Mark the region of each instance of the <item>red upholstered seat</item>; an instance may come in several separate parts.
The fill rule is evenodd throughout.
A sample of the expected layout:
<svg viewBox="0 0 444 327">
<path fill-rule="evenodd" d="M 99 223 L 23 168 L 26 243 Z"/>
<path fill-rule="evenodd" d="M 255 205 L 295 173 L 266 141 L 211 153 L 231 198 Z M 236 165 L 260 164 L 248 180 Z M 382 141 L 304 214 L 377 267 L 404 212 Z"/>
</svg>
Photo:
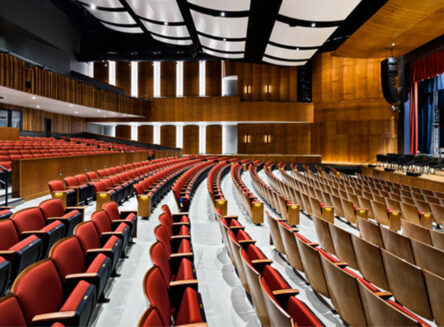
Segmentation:
<svg viewBox="0 0 444 327">
<path fill-rule="evenodd" d="M 131 237 L 135 235 L 135 233 L 137 226 L 137 211 L 127 211 L 119 212 L 117 204 L 114 202 L 108 202 L 103 205 L 103 209 L 107 214 L 111 221 L 113 221 L 124 220 L 126 224 L 129 224 L 131 228 L 131 232 L 130 233 Z"/>
<path fill-rule="evenodd" d="M 140 319 L 138 323 L 138 327 L 165 327 L 169 326 L 168 324 L 164 324 L 162 321 L 157 309 L 151 306 L 144 313 Z"/>
<path fill-rule="evenodd" d="M 72 277 L 68 275 L 86 273 L 95 274 L 95 277 L 78 276 L 75 280 L 81 279 L 85 279 L 94 284 L 97 290 L 97 297 L 100 297 L 104 289 L 109 276 L 111 272 L 111 259 L 102 253 L 97 254 L 92 260 L 88 267 L 86 265 L 85 259 L 79 239 L 75 235 L 62 240 L 54 245 L 50 252 L 49 256 L 55 264 L 63 282 Z"/>
<path fill-rule="evenodd" d="M 47 225 L 45 225 L 46 222 L 42 212 L 39 207 L 32 207 L 18 211 L 10 217 L 17 230 L 20 238 L 28 234 L 34 234 L 43 240 L 43 254 L 47 255 L 52 245 L 57 241 L 65 236 L 65 226 L 62 222 L 58 220 L 51 222 Z"/>
<path fill-rule="evenodd" d="M 72 312 L 72 318 L 63 321 L 70 324 L 81 325 L 86 325 L 90 317 L 96 301 L 96 291 L 94 286 L 84 281 L 80 281 L 71 292 L 65 295 L 63 285 L 53 261 L 46 259 L 41 261 L 30 269 L 23 272 L 13 285 L 11 293 L 17 298 L 24 315 L 27 324 L 41 325 L 36 316 L 43 314 L 62 312 L 67 311 Z"/>
<path fill-rule="evenodd" d="M 24 314 L 16 297 L 10 294 L 0 299 L 0 326 L 21 326 L 25 327 L 27 325 Z"/>
<path fill-rule="evenodd" d="M 0 256 L 0 296 L 3 295 L 9 283 L 10 278 L 11 274 L 11 263 L 4 258 Z"/>
<path fill-rule="evenodd" d="M 293 319 L 295 323 L 295 326 L 324 326 L 314 314 L 303 302 L 299 300 L 295 297 L 289 297 L 286 307 L 286 311 Z"/>
<path fill-rule="evenodd" d="M 126 223 L 122 223 L 118 222 L 117 223 L 113 223 L 107 214 L 104 210 L 100 210 L 93 213 L 91 219 L 94 223 L 101 238 L 102 237 L 108 238 L 108 235 L 112 234 L 122 239 L 124 250 L 128 244 L 130 236 L 130 231 L 131 231 L 130 227 Z"/>
<path fill-rule="evenodd" d="M 159 268 L 155 266 L 147 272 L 144 280 L 145 282 L 145 291 L 150 302 L 154 307 L 158 308 L 160 317 L 164 325 L 170 325 L 172 315 L 176 325 L 202 322 L 202 316 L 200 310 L 200 305 L 198 295 L 196 289 L 193 288 L 197 286 L 195 285 L 187 287 L 183 287 L 173 293 L 173 289 L 168 292 L 168 287 Z M 174 303 L 177 303 L 177 307 L 173 308 L 168 294 L 174 294 Z"/>
<path fill-rule="evenodd" d="M 185 237 L 180 237 L 171 239 L 167 230 L 163 225 L 160 225 L 155 228 L 155 233 L 157 240 L 161 242 L 165 249 L 168 255 L 170 255 L 173 253 L 186 253 L 191 252 L 191 247 L 189 239 Z"/>
<path fill-rule="evenodd" d="M 66 187 L 71 188 L 78 188 L 79 194 L 79 202 L 81 203 L 88 204 L 88 199 L 91 197 L 92 193 L 91 195 L 92 188 L 93 186 L 87 183 L 79 183 L 78 179 L 74 176 L 70 176 L 63 179 L 66 185 Z"/>
<path fill-rule="evenodd" d="M 67 190 L 62 180 L 54 180 L 49 182 L 48 181 L 48 185 L 51 193 L 56 192 L 62 192 L 66 193 L 67 201 L 67 206 L 73 206 L 77 204 L 77 194 L 76 190 L 70 188 L 68 189 Z"/>
<path fill-rule="evenodd" d="M 123 247 L 123 241 L 116 236 L 111 236 L 102 244 L 97 230 L 93 222 L 89 221 L 80 224 L 76 227 L 74 231 L 75 235 L 78 239 L 81 246 L 84 254 L 89 254 L 94 256 L 98 253 L 103 253 L 110 257 L 112 262 L 111 273 L 115 269 L 119 258 L 122 253 Z"/>
</svg>

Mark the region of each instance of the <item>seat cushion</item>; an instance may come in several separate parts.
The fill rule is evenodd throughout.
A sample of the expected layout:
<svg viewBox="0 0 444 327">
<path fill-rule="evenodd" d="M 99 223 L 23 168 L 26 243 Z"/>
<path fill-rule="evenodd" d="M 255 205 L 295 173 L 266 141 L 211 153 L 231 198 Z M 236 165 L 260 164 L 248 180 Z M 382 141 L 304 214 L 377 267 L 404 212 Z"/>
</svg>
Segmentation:
<svg viewBox="0 0 444 327">
<path fill-rule="evenodd" d="M 47 232 L 49 232 L 55 229 L 61 225 L 62 225 L 64 224 L 59 221 L 55 221 L 47 225 L 43 228 L 40 230 Z"/>
<path fill-rule="evenodd" d="M 192 323 L 201 322 L 202 320 L 198 295 L 196 290 L 189 287 L 184 291 L 182 299 L 179 306 L 175 320 L 175 324 L 178 325 Z"/>
<path fill-rule="evenodd" d="M 266 257 L 258 247 L 252 244 L 250 244 L 247 249 L 247 253 L 250 260 L 265 259 L 266 259 Z"/>
<path fill-rule="evenodd" d="M 78 283 L 69 296 L 59 311 L 63 312 L 64 311 L 76 311 L 79 305 L 84 298 L 88 290 L 88 288 L 92 285 L 87 282 L 82 280 L 78 282 Z"/>
<path fill-rule="evenodd" d="M 295 323 L 295 326 L 324 326 L 316 317 L 310 309 L 302 302 L 295 297 L 290 297 L 287 306 L 286 310 L 288 314 L 292 317 Z"/>
<path fill-rule="evenodd" d="M 27 324 L 24 317 L 19 304 L 16 297 L 11 297 L 1 302 L 0 303 L 0 326 L 27 326 Z"/>
<path fill-rule="evenodd" d="M 194 279 L 192 264 L 190 260 L 186 258 L 185 258 L 181 260 L 177 274 L 174 278 L 174 280 L 187 280 Z"/>
<path fill-rule="evenodd" d="M 189 230 L 187 226 L 181 226 L 179 232 L 178 236 L 179 235 L 183 236 L 186 235 L 190 235 L 189 232 Z"/>
<path fill-rule="evenodd" d="M 268 265 L 264 268 L 263 272 L 263 276 L 266 281 L 268 285 L 272 291 L 280 289 L 287 289 L 291 287 L 288 284 L 282 277 L 274 268 L 269 265 Z"/>
<path fill-rule="evenodd" d="M 310 241 L 299 233 L 295 232 L 294 235 L 299 238 L 299 239 L 305 243 L 308 243 L 306 244 L 310 243 Z"/>
<path fill-rule="evenodd" d="M 183 239 L 180 243 L 177 253 L 186 253 L 191 252 L 191 248 L 189 240 Z"/>
<path fill-rule="evenodd" d="M 110 237 L 104 245 L 103 248 L 108 249 L 113 249 L 116 245 L 117 247 L 119 239 L 118 237 L 113 235 L 113 236 Z"/>
<path fill-rule="evenodd" d="M 30 246 L 30 244 L 40 239 L 38 237 L 34 235 L 31 235 L 17 243 L 8 249 L 17 252 L 18 252 L 21 250 L 25 249 L 25 248 Z"/>
<path fill-rule="evenodd" d="M 62 218 L 68 218 L 68 219 L 73 217 L 79 214 L 82 214 L 77 210 L 73 210 L 71 211 L 70 211 L 62 216 L 64 217 Z"/>
<path fill-rule="evenodd" d="M 420 326 L 431 326 L 425 322 L 419 317 L 396 302 L 391 300 L 386 301 L 391 305 L 418 322 Z"/>
<path fill-rule="evenodd" d="M 94 259 L 91 263 L 86 271 L 86 273 L 95 273 L 99 271 L 104 264 L 104 263 L 107 258 L 107 257 L 105 254 L 99 253 Z"/>
</svg>

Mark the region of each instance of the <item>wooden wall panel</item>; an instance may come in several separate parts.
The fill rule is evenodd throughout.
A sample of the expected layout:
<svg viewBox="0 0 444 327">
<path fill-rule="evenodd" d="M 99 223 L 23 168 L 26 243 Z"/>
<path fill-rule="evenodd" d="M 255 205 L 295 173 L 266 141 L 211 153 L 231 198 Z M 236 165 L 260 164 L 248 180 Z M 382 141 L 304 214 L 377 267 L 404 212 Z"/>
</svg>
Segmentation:
<svg viewBox="0 0 444 327">
<path fill-rule="evenodd" d="M 183 127 L 183 153 L 186 154 L 198 154 L 199 152 L 199 126 L 195 125 L 187 125 Z"/>
<path fill-rule="evenodd" d="M 79 82 L 69 78 L 27 63 L 23 61 L 5 53 L 0 53 L 0 85 L 10 88 L 29 93 L 75 104 L 129 114 L 141 115 L 149 110 L 150 106 L 149 102 L 111 92 L 96 89 L 95 86 Z M 29 81 L 30 87 L 25 83 Z"/>
<path fill-rule="evenodd" d="M 163 125 L 165 126 L 161 126 L 161 136 L 160 143 L 161 145 L 175 148 L 176 146 L 176 126 L 174 125 Z"/>
<path fill-rule="evenodd" d="M 206 61 L 206 95 L 209 96 L 219 96 L 221 95 L 222 75 L 221 65 L 221 61 Z"/>
<path fill-rule="evenodd" d="M 22 111 L 23 117 L 23 131 L 38 132 L 44 132 L 44 118 L 51 119 L 52 125 L 52 133 L 70 134 L 86 132 L 87 128 L 87 123 L 85 118 L 76 117 L 68 115 L 63 115 L 24 107 L 20 107 L 6 104 L 2 104 L 1 107 L 7 109 Z"/>
<path fill-rule="evenodd" d="M 108 62 L 106 61 L 102 62 L 94 62 L 93 66 L 94 74 L 94 79 L 104 83 L 108 83 L 109 81 L 109 71 Z"/>
<path fill-rule="evenodd" d="M 131 63 L 129 62 L 116 62 L 116 87 L 123 89 L 124 91 L 127 95 L 131 95 Z"/>
<path fill-rule="evenodd" d="M 187 61 L 183 63 L 183 96 L 199 96 L 199 61 Z"/>
<path fill-rule="evenodd" d="M 222 152 L 222 126 L 220 125 L 207 125 L 206 128 L 206 153 L 209 154 L 221 154 Z"/>
<path fill-rule="evenodd" d="M 139 62 L 138 67 L 138 94 L 139 98 L 143 98 L 145 99 L 153 96 L 153 63 L 151 62 Z"/>
<path fill-rule="evenodd" d="M 311 134 L 312 124 L 304 124 L 238 124 L 238 152 L 245 154 L 311 154 Z M 244 135 L 250 135 L 250 143 L 245 143 Z M 265 135 L 270 135 L 271 139 L 270 143 L 265 143 Z"/>
<path fill-rule="evenodd" d="M 127 139 L 131 139 L 131 126 L 127 125 L 117 125 L 115 128 L 115 136 L 116 138 Z"/>
<path fill-rule="evenodd" d="M 140 125 L 142 126 L 138 126 L 138 141 L 141 142 L 146 143 L 153 144 L 153 137 L 154 129 L 152 125 Z"/>
<path fill-rule="evenodd" d="M 238 75 L 238 94 L 242 100 L 251 101 L 297 101 L 297 67 L 281 67 L 265 64 L 258 64 L 242 62 L 224 61 L 224 76 L 234 75 Z M 266 92 L 266 85 L 270 85 L 270 93 Z M 249 91 L 246 90 L 249 85 Z"/>
<path fill-rule="evenodd" d="M 170 62 L 161 62 L 160 68 L 161 74 L 161 78 L 160 76 L 161 82 L 161 87 L 160 93 L 162 97 L 175 97 L 176 95 L 176 65 L 177 65 L 176 61 L 172 61 Z"/>
<path fill-rule="evenodd" d="M 377 153 L 397 152 L 397 128 L 398 118 L 383 97 L 380 84 L 380 59 L 361 59 L 337 57 L 328 52 L 315 56 L 313 63 L 313 87 L 314 117 L 315 123 L 312 130 L 312 153 L 320 153 L 326 162 L 346 162 L 361 163 L 375 157 Z"/>
</svg>

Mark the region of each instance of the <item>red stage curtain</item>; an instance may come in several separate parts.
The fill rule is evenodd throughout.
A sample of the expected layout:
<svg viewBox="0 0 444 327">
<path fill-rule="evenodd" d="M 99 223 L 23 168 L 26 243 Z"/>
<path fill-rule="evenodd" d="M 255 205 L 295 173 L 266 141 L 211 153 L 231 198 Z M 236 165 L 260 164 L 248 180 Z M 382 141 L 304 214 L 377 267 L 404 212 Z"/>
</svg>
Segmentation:
<svg viewBox="0 0 444 327">
<path fill-rule="evenodd" d="M 418 82 L 435 77 L 440 74 L 444 73 L 444 49 L 420 59 L 410 64 L 410 81 L 411 85 L 410 102 L 410 154 L 416 154 L 418 149 Z"/>
</svg>

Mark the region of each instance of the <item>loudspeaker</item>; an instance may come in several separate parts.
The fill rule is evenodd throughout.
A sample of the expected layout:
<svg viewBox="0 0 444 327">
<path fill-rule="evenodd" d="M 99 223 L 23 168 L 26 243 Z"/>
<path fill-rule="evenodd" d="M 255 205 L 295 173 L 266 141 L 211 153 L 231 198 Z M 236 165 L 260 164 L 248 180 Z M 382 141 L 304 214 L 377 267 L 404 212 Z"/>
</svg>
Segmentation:
<svg viewBox="0 0 444 327">
<path fill-rule="evenodd" d="M 312 102 L 312 65 L 310 60 L 303 66 L 297 67 L 297 102 Z"/>
<path fill-rule="evenodd" d="M 383 94 L 386 100 L 391 104 L 398 104 L 400 101 L 400 95 L 397 90 L 396 79 L 398 75 L 398 62 L 397 58 L 390 57 L 385 60 L 381 62 L 381 83 Z"/>
</svg>

